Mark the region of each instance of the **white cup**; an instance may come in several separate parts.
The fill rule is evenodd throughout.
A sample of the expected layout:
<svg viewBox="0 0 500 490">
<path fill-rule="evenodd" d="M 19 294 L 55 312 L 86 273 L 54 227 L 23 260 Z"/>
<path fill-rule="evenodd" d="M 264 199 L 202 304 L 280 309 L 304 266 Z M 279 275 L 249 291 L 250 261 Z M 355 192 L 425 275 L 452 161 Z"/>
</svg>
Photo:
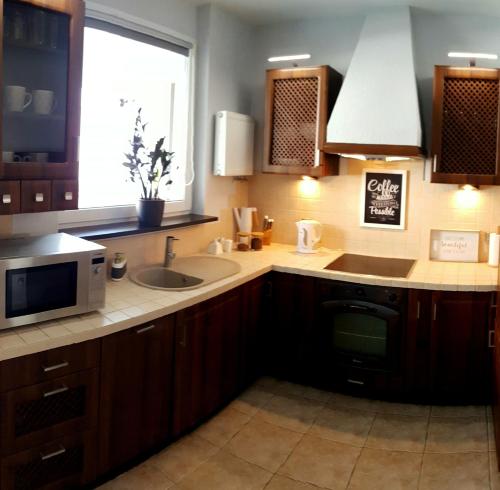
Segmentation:
<svg viewBox="0 0 500 490">
<path fill-rule="evenodd" d="M 52 114 L 56 106 L 56 100 L 54 96 L 54 92 L 49 90 L 33 90 L 33 109 L 35 114 L 42 115 L 47 115 Z"/>
<path fill-rule="evenodd" d="M 14 160 L 14 152 L 12 151 L 3 151 L 2 154 L 2 158 L 3 162 L 13 162 Z"/>
<path fill-rule="evenodd" d="M 224 239 L 222 242 L 223 251 L 224 253 L 228 253 L 232 251 L 233 245 L 233 240 L 231 239 Z"/>
<path fill-rule="evenodd" d="M 6 86 L 4 90 L 4 98 L 5 110 L 8 112 L 23 112 L 31 103 L 34 97 L 30 93 L 26 91 L 26 87 L 20 86 L 16 86 L 12 85 L 10 86 Z"/>
<path fill-rule="evenodd" d="M 37 153 L 32 153 L 30 154 L 32 161 L 40 163 L 44 163 L 48 162 L 48 153 L 46 152 L 35 152 Z"/>
</svg>

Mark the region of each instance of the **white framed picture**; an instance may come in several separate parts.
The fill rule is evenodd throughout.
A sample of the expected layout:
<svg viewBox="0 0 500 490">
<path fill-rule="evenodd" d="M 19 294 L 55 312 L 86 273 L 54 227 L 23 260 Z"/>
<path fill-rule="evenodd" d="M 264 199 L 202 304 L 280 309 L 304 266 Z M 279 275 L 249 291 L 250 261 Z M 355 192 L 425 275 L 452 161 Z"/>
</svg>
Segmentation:
<svg viewBox="0 0 500 490">
<path fill-rule="evenodd" d="M 407 175 L 407 170 L 376 170 L 364 169 L 362 176 L 361 201 L 360 212 L 360 222 L 361 226 L 401 230 L 405 230 L 406 219 Z"/>
<path fill-rule="evenodd" d="M 433 229 L 430 233 L 430 259 L 438 261 L 469 262 L 479 262 L 479 251 L 480 231 L 476 230 L 437 230 Z"/>
</svg>

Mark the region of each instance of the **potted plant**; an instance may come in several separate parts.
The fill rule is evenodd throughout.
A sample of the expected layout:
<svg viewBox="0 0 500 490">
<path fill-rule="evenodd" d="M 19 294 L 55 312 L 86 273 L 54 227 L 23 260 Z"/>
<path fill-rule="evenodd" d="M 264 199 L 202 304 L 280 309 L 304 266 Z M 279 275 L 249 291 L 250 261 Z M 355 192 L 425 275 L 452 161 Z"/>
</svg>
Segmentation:
<svg viewBox="0 0 500 490">
<path fill-rule="evenodd" d="M 163 218 L 165 201 L 159 197 L 160 184 L 169 185 L 173 182 L 169 177 L 172 160 L 174 153 L 166 151 L 163 147 L 166 137 L 158 138 L 153 151 L 148 151 L 144 142 L 144 135 L 147 124 L 142 122 L 142 108 L 139 108 L 136 116 L 133 137 L 130 142 L 131 151 L 125 154 L 126 160 L 123 164 L 129 171 L 129 177 L 132 182 L 140 184 L 141 196 L 137 204 L 137 210 L 139 225 L 143 227 L 151 227 L 160 226 Z"/>
</svg>

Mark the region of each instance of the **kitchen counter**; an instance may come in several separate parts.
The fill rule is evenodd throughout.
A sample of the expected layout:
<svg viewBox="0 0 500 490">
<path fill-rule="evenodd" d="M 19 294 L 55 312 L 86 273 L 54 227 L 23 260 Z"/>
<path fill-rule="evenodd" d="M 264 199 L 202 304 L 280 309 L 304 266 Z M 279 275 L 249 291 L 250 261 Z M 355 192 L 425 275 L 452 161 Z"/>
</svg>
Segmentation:
<svg viewBox="0 0 500 490">
<path fill-rule="evenodd" d="M 498 268 L 492 268 L 484 263 L 448 263 L 419 260 L 405 279 L 344 273 L 322 269 L 345 251 L 322 249 L 319 253 L 311 255 L 298 255 L 293 246 L 275 244 L 259 252 L 236 252 L 222 255 L 240 263 L 242 270 L 238 274 L 197 289 L 186 291 L 165 291 L 148 289 L 135 284 L 127 278 L 120 282 L 108 282 L 106 301 L 106 307 L 97 312 L 1 331 L 0 336 L 0 361 L 105 336 L 175 312 L 211 298 L 251 280 L 272 270 L 316 277 L 367 284 L 437 290 L 462 291 L 496 291 Z"/>
</svg>

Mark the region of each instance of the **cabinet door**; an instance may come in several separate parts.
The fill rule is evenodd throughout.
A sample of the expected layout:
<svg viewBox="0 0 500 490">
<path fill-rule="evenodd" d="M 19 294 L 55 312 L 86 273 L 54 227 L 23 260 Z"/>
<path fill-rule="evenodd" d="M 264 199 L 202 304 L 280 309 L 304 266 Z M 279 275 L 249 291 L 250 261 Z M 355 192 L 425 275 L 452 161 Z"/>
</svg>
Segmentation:
<svg viewBox="0 0 500 490">
<path fill-rule="evenodd" d="M 177 314 L 176 329 L 174 407 L 173 424 L 175 437 L 193 427 L 227 403 L 238 391 L 240 351 L 241 293 L 241 289 L 237 288 L 214 299 L 181 311 Z"/>
<path fill-rule="evenodd" d="M 431 331 L 431 318 L 432 292 L 427 290 L 422 290 L 410 289 L 408 296 L 408 318 L 406 332 L 406 354 L 403 358 L 404 368 L 404 389 L 408 398 L 413 398 L 416 400 L 423 400 L 429 396 L 430 382 L 430 353 Z"/>
<path fill-rule="evenodd" d="M 311 377 L 311 361 L 314 356 L 311 350 L 311 332 L 315 319 L 315 303 L 314 278 L 310 277 L 283 273 L 274 273 L 272 289 L 272 324 L 269 328 L 269 345 L 267 356 L 270 374 L 292 381 L 305 382 Z"/>
<path fill-rule="evenodd" d="M 269 306 L 272 283 L 270 274 L 258 278 L 244 285 L 242 289 L 242 309 L 240 363 L 240 384 L 243 389 L 253 383 L 257 378 L 263 374 L 265 367 L 263 364 L 263 356 L 265 352 L 265 344 L 269 341 L 268 330 L 268 326 L 270 323 L 270 310 Z"/>
<path fill-rule="evenodd" d="M 173 357 L 174 316 L 170 316 L 103 338 L 102 345 L 100 407 L 100 472 L 103 473 L 111 469 L 117 468 L 145 452 L 155 448 L 168 440 L 169 434 Z"/>
<path fill-rule="evenodd" d="M 500 70 L 493 69 L 435 66 L 434 85 L 432 133 L 432 149 L 433 167 L 431 182 L 480 185 L 500 184 L 499 150 L 500 146 L 499 133 L 499 108 Z"/>
<path fill-rule="evenodd" d="M 5 215 L 16 214 L 20 213 L 21 207 L 21 202 L 20 181 L 0 181 L 0 215 Z"/>
<path fill-rule="evenodd" d="M 489 399 L 490 388 L 488 336 L 491 300 L 491 293 L 459 292 L 443 292 L 433 292 L 432 299 L 431 345 L 431 386 L 433 398 L 445 402 L 484 403 Z"/>
<path fill-rule="evenodd" d="M 51 178 L 77 178 L 77 171 L 83 38 L 84 3 L 80 0 L 4 0 L 2 4 L 3 36 L 3 72 L 2 85 L 3 89 L 2 108 L 3 120 L 1 137 L 3 157 L 0 166 L 0 177 L 5 178 L 36 179 Z"/>
<path fill-rule="evenodd" d="M 52 183 L 52 210 L 65 210 L 78 209 L 78 180 L 54 180 Z"/>
<path fill-rule="evenodd" d="M 338 175 L 339 163 L 338 155 L 326 154 L 321 149 L 326 140 L 326 127 L 331 110 L 340 88 L 342 76 L 329 66 L 317 66 L 319 67 L 275 69 L 267 71 L 264 146 L 264 171 L 271 173 L 310 175 L 317 176 Z"/>
</svg>

